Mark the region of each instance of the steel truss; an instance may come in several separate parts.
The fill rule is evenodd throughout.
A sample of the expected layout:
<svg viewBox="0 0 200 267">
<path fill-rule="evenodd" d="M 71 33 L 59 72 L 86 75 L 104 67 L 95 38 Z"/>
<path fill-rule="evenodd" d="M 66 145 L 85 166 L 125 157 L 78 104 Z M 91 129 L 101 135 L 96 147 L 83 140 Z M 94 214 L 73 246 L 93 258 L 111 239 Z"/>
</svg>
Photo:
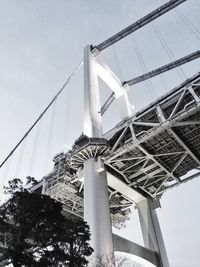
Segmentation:
<svg viewBox="0 0 200 267">
<path fill-rule="evenodd" d="M 120 174 L 122 179 L 131 187 L 135 189 L 139 189 L 148 194 L 152 197 L 156 197 L 160 195 L 168 189 L 184 182 L 183 176 L 193 169 L 200 168 L 200 77 L 199 73 L 156 101 L 130 119 L 121 123 L 103 136 L 108 139 L 111 145 L 111 153 L 105 158 L 105 164 L 111 169 Z"/>
<path fill-rule="evenodd" d="M 54 158 L 54 167 L 53 171 L 44 177 L 45 183 L 45 193 L 64 204 L 63 209 L 64 214 L 70 217 L 79 217 L 83 218 L 84 205 L 83 202 L 83 180 L 78 177 L 77 170 L 71 168 L 74 167 L 74 160 L 72 165 L 69 163 L 69 159 L 72 155 L 71 150 L 70 152 L 57 154 Z M 116 228 L 120 228 L 125 226 L 125 221 L 129 218 L 130 210 L 134 203 L 129 199 L 111 188 L 108 188 L 109 194 L 111 213 L 112 223 Z M 41 180 L 40 185 L 40 192 L 43 184 Z M 75 168 L 78 166 L 75 163 Z M 77 147 L 74 148 L 76 151 Z"/>
<path fill-rule="evenodd" d="M 161 196 L 167 190 L 200 176 L 200 72 L 144 109 L 128 120 L 122 122 L 103 136 L 108 140 L 110 145 L 109 150 L 107 143 L 102 139 L 100 143 L 99 150 L 103 149 L 101 145 L 105 142 L 106 146 L 106 152 L 104 156 L 104 162 L 108 172 L 115 175 L 131 188 L 154 198 Z M 55 156 L 54 161 L 54 169 L 50 174 L 45 177 L 45 191 L 54 198 L 64 203 L 64 212 L 70 216 L 83 217 L 83 180 L 82 175 L 77 176 L 82 168 L 83 158 L 97 152 L 98 140 L 95 145 L 93 140 L 86 140 L 83 136 L 76 141 L 72 151 L 65 154 L 61 153 Z M 118 228 L 122 227 L 129 216 L 130 208 L 135 204 L 128 198 L 109 186 L 109 195 L 113 224 Z M 193 169 L 197 169 L 199 171 L 186 178 L 184 176 Z M 77 160 L 79 155 L 82 155 L 79 162 Z"/>
</svg>

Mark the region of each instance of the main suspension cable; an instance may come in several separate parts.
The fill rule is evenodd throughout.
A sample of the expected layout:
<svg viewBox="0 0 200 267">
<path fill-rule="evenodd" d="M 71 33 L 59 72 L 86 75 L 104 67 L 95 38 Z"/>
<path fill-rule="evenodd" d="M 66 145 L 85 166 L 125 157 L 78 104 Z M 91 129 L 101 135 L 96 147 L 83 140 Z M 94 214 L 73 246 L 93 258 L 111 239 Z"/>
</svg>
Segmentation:
<svg viewBox="0 0 200 267">
<path fill-rule="evenodd" d="M 47 173 L 48 169 L 47 166 L 48 168 L 48 161 L 50 160 L 50 156 L 52 147 L 53 134 L 55 129 L 55 125 L 56 111 L 57 101 L 55 101 L 54 104 L 51 109 L 51 114 L 49 122 L 49 127 L 48 125 L 49 130 L 46 138 L 47 141 L 46 146 L 46 155 L 44 161 L 44 173 Z"/>
<path fill-rule="evenodd" d="M 122 39 L 139 29 L 147 24 L 163 15 L 169 11 L 173 9 L 181 4 L 187 0 L 170 0 L 170 1 L 164 4 L 151 12 L 135 22 L 119 32 L 106 40 L 95 47 L 99 50 L 97 51 L 101 51 Z"/>
<path fill-rule="evenodd" d="M 28 170 L 28 173 L 31 175 L 34 168 L 34 166 L 36 159 L 36 154 L 38 147 L 39 138 L 41 129 L 42 126 L 41 121 L 39 121 L 37 126 L 34 139 L 33 142 L 33 146 L 32 153 L 30 155 L 30 162 Z"/>
<path fill-rule="evenodd" d="M 66 81 L 55 96 L 53 98 L 44 110 L 38 117 L 36 120 L 16 145 L 7 156 L 0 165 L 0 168 L 2 168 L 2 167 L 12 155 L 20 145 L 26 138 L 33 129 L 45 114 L 49 109 L 58 97 L 69 83 L 72 79 L 81 66 L 83 62 L 83 60 L 81 60 L 81 61 L 71 74 L 67 79 Z"/>
</svg>

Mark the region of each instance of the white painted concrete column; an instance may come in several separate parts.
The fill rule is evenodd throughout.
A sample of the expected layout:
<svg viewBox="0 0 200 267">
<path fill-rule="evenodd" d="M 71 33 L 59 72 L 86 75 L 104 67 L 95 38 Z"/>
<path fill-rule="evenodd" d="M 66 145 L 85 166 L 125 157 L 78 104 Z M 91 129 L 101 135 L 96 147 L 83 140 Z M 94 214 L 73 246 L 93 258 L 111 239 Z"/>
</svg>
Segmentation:
<svg viewBox="0 0 200 267">
<path fill-rule="evenodd" d="M 142 232 L 145 247 L 152 250 L 157 252 L 159 256 L 160 260 L 160 266 L 158 267 L 170 267 L 165 247 L 160 227 L 156 211 L 154 207 L 153 202 L 151 199 L 145 199 L 137 203 L 137 207 L 139 215 Z"/>
<path fill-rule="evenodd" d="M 99 162 L 101 162 L 101 157 L 97 158 L 90 158 L 85 161 L 84 166 L 84 219 L 90 225 L 91 239 L 91 245 L 94 250 L 89 266 L 96 266 L 99 257 L 107 258 L 108 259 L 113 257 L 113 251 L 112 230 L 110 212 L 108 193 L 106 172 L 104 170 L 99 174 Z M 91 55 L 89 46 L 87 46 L 84 51 L 84 91 L 85 95 L 84 118 L 84 134 L 90 137 L 102 137 L 102 126 L 100 110 L 100 100 L 97 76 L 95 72 L 95 59 L 93 55 Z M 107 266 L 114 266 L 111 260 Z"/>
<path fill-rule="evenodd" d="M 88 136 L 89 137 L 102 137 L 102 120 L 100 110 L 101 110 L 100 101 L 99 89 L 98 82 L 98 77 L 96 73 L 95 66 L 96 61 L 95 56 L 93 56 L 90 52 L 90 46 L 86 46 L 84 50 L 84 134 Z"/>
</svg>

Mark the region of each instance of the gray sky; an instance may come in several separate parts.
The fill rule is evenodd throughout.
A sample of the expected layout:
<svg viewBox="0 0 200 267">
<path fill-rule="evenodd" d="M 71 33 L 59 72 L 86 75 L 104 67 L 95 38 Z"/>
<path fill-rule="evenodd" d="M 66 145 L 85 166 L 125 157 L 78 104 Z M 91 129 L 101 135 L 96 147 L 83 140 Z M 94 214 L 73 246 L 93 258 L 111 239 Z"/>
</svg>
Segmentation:
<svg viewBox="0 0 200 267">
<path fill-rule="evenodd" d="M 31 0 L 0 0 L 0 112 L 1 120 L 0 145 L 1 149 L 0 160 L 3 159 L 39 114 L 82 58 L 83 47 L 87 44 L 97 44 L 104 40 L 167 1 L 160 0 L 103 0 L 99 1 L 67 0 Z M 66 149 L 64 144 L 71 145 L 82 131 L 83 91 L 83 82 L 82 71 L 81 69 L 68 88 L 39 126 L 31 135 L 25 143 L 0 172 L 0 187 L 10 179 L 17 176 L 22 178 L 29 174 L 39 178 L 52 168 L 51 158 L 54 154 Z M 199 227 L 200 223 L 199 206 L 199 193 L 200 181 L 196 180 L 170 191 L 164 195 L 161 201 L 162 207 L 158 212 L 169 258 L 172 267 L 200 267 L 200 240 Z M 101 57 L 116 73 L 123 81 L 143 73 L 137 58 L 133 43 L 135 38 L 143 56 L 147 71 L 170 62 L 173 56 L 169 57 L 159 41 L 151 25 L 148 25 L 102 53 Z M 195 51 L 199 49 L 199 40 L 184 23 L 174 10 L 153 22 L 163 35 L 168 47 L 173 53 L 174 57 L 178 58 Z M 183 81 L 175 70 L 151 80 L 155 89 L 150 90 L 145 82 L 130 89 L 129 93 L 130 101 L 138 110 Z M 182 4 L 179 8 L 195 27 L 200 28 L 200 6 L 198 0 L 189 0 Z M 135 214 L 133 219 L 127 223 L 127 229 L 122 231 L 123 235 L 141 243 L 141 234 L 138 230 L 138 220 Z M 104 127 L 105 131 L 116 124 L 119 120 L 116 106 L 114 104 L 104 118 Z M 182 67 L 185 76 L 190 77 L 199 71 L 200 60 L 197 60 Z M 103 85 L 102 90 L 102 101 L 111 93 Z"/>
</svg>

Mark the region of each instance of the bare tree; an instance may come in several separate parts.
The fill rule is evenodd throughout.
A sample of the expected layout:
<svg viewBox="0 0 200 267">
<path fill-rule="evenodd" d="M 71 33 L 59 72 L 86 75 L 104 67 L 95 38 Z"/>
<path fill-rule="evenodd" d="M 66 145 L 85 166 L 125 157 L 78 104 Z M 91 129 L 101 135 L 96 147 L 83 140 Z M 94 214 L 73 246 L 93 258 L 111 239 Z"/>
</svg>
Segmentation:
<svg viewBox="0 0 200 267">
<path fill-rule="evenodd" d="M 102 256 L 97 259 L 95 265 L 94 263 L 93 267 L 113 267 L 115 264 L 115 267 L 128 267 L 128 265 L 127 265 L 129 261 L 129 260 L 126 256 L 122 255 L 116 255 L 112 257 L 106 257 Z"/>
<path fill-rule="evenodd" d="M 133 260 L 127 256 L 119 253 L 120 254 L 115 254 L 115 256 L 107 257 L 109 256 L 102 256 L 95 259 L 95 263 L 90 265 L 92 265 L 92 267 L 114 267 L 112 266 L 119 267 L 144 267 L 144 265 L 140 263 L 138 263 Z"/>
<path fill-rule="evenodd" d="M 122 255 L 115 255 L 115 263 L 116 267 L 125 267 L 129 265 L 127 265 L 129 261 L 129 260 L 126 256 Z"/>
</svg>

